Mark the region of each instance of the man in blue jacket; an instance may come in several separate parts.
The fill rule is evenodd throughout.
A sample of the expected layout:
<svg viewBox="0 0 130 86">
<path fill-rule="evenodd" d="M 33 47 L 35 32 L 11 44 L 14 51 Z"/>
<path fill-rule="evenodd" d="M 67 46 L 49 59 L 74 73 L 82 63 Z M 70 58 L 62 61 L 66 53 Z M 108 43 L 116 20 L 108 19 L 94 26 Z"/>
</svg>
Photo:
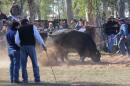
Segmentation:
<svg viewBox="0 0 130 86">
<path fill-rule="evenodd" d="M 19 76 L 20 62 L 20 49 L 15 43 L 15 35 L 17 30 L 19 26 L 19 23 L 15 21 L 14 21 L 9 29 L 6 34 L 6 37 L 8 45 L 8 54 L 10 58 L 11 63 L 10 64 L 10 77 L 11 83 L 19 83 Z"/>
<path fill-rule="evenodd" d="M 21 59 L 22 71 L 23 83 L 28 83 L 28 79 L 27 68 L 27 57 L 30 56 L 32 63 L 34 75 L 35 80 L 34 78 L 35 83 L 36 82 L 40 82 L 40 78 L 39 69 L 37 58 L 35 47 L 36 41 L 39 42 L 40 45 L 42 45 L 43 49 L 46 50 L 45 44 L 37 29 L 37 27 L 31 24 L 28 23 L 30 22 L 26 19 L 23 19 L 21 22 L 21 26 L 19 30 L 17 32 L 15 37 L 15 41 L 18 46 L 20 46 L 20 53 Z"/>
<path fill-rule="evenodd" d="M 126 54 L 130 55 L 130 46 L 129 48 L 130 44 L 129 46 L 130 38 L 130 29 L 129 31 L 130 28 L 129 23 L 130 25 L 130 20 L 128 19 L 122 19 L 121 21 L 121 25 L 120 30 L 118 34 L 120 36 L 119 43 L 118 43 L 120 51 L 122 55 L 128 55 Z"/>
</svg>

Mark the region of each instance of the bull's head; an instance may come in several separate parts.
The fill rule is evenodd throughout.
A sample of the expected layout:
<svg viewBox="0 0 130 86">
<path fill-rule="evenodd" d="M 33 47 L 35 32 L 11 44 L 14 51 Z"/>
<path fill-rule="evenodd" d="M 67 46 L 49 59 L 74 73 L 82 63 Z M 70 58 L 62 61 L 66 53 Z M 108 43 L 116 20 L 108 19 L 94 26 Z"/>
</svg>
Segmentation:
<svg viewBox="0 0 130 86">
<path fill-rule="evenodd" d="M 99 51 L 97 50 L 98 51 L 94 54 L 93 55 L 91 58 L 94 62 L 100 62 L 101 55 Z"/>
</svg>

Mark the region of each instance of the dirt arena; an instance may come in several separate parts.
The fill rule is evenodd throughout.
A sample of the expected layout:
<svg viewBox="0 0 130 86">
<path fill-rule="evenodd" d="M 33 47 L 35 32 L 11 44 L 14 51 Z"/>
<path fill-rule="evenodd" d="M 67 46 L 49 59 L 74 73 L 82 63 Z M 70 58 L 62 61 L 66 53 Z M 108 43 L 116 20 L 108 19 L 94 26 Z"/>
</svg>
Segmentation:
<svg viewBox="0 0 130 86">
<path fill-rule="evenodd" d="M 40 67 L 41 83 L 34 83 L 33 80 L 33 74 L 31 66 L 30 60 L 29 58 L 28 66 L 29 82 L 30 80 L 29 84 L 10 84 L 9 79 L 9 62 L 10 64 L 9 58 L 7 54 L 6 43 L 1 43 L 0 46 L 0 59 L 1 57 L 0 64 L 0 86 L 41 86 L 130 86 L 130 57 L 117 55 L 110 55 L 106 53 L 102 54 L 101 63 L 95 64 L 89 59 L 87 57 L 85 63 L 80 63 L 79 58 L 79 56 L 75 53 L 71 53 L 68 55 L 70 60 L 71 61 L 63 63 L 59 61 L 59 62 L 55 64 L 55 62 L 50 62 L 54 65 L 52 66 L 48 65 L 46 56 L 45 52 L 43 52 L 41 48 L 38 48 L 37 50 L 38 54 L 37 54 Z M 48 58 L 49 56 L 49 59 L 56 55 L 57 55 L 57 53 L 50 55 L 50 52 L 53 52 L 53 49 L 50 48 L 48 52 L 49 53 Z M 56 77 L 56 81 L 55 81 L 51 68 L 52 67 Z M 21 76 L 20 78 L 21 81 Z M 21 73 L 19 74 L 21 75 Z"/>
</svg>

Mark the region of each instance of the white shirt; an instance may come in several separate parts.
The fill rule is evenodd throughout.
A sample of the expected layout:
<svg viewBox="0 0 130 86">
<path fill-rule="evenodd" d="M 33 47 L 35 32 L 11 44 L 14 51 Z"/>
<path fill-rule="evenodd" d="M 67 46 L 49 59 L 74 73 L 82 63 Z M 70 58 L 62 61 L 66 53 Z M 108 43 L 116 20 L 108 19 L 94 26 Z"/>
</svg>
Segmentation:
<svg viewBox="0 0 130 86">
<path fill-rule="evenodd" d="M 84 27 L 81 28 L 77 31 L 81 32 L 85 32 L 86 30 L 86 28 L 82 28 Z"/>
</svg>

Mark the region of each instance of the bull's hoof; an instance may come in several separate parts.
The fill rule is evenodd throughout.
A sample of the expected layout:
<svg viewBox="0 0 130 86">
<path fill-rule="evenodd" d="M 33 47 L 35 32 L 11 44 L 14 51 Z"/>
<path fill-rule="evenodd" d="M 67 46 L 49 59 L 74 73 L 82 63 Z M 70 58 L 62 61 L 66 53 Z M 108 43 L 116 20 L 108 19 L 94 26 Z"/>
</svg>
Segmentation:
<svg viewBox="0 0 130 86">
<path fill-rule="evenodd" d="M 86 62 L 84 60 L 80 60 L 80 64 L 81 62 L 82 64 Z"/>
<path fill-rule="evenodd" d="M 81 64 L 82 63 L 86 62 L 84 61 L 84 57 L 81 57 L 80 60 Z"/>
<path fill-rule="evenodd" d="M 100 61 L 98 62 L 92 62 L 95 64 L 101 64 L 103 62 Z"/>
</svg>

